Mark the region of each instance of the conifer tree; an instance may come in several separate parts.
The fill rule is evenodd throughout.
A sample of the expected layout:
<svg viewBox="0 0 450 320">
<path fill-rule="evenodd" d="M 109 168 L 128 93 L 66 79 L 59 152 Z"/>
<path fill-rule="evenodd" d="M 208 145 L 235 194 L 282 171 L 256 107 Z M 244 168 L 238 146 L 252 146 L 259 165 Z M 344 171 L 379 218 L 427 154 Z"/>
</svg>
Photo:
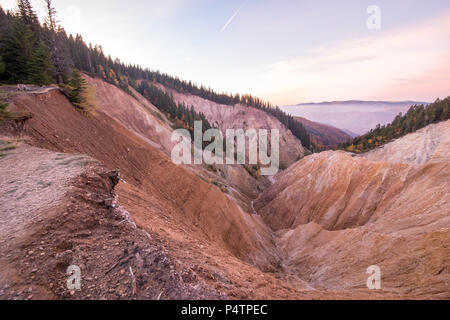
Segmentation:
<svg viewBox="0 0 450 320">
<path fill-rule="evenodd" d="M 17 83 L 27 81 L 30 75 L 30 63 L 34 57 L 34 50 L 33 46 L 36 41 L 33 33 L 29 26 L 25 24 L 21 18 L 15 17 L 13 20 L 11 27 L 4 40 L 4 50 L 3 55 L 6 66 L 6 73 L 9 79 Z"/>
<path fill-rule="evenodd" d="M 48 85 L 52 83 L 52 75 L 54 67 L 50 60 L 51 56 L 50 52 L 43 42 L 40 41 L 37 48 L 33 54 L 33 58 L 30 63 L 30 75 L 29 82 L 34 84 L 41 85 Z"/>
<path fill-rule="evenodd" d="M 69 83 L 69 86 L 71 87 L 70 96 L 70 101 L 76 105 L 80 105 L 83 101 L 83 92 L 86 88 L 87 84 L 85 79 L 83 79 L 79 71 L 75 69 L 74 69 L 71 76 Z"/>
<path fill-rule="evenodd" d="M 51 83 L 51 76 L 53 68 L 50 58 L 50 54 L 45 44 L 37 40 L 35 35 L 29 26 L 25 23 L 23 19 L 19 17 L 15 17 L 5 40 L 4 58 L 6 66 L 6 72 L 9 79 L 16 83 L 31 83 L 41 85 L 46 85 Z"/>
<path fill-rule="evenodd" d="M 21 17 L 25 23 L 31 26 L 34 26 L 39 25 L 38 19 L 36 14 L 33 9 L 29 0 L 17 0 L 18 10 L 19 8 L 19 13 Z"/>
<path fill-rule="evenodd" d="M 0 4 L 0 31 L 2 31 L 1 29 L 5 28 L 4 27 L 8 22 L 8 17 L 7 15 L 1 6 Z"/>
<path fill-rule="evenodd" d="M 8 116 L 8 112 L 6 110 L 9 104 L 5 102 L 0 99 L 0 123 Z"/>
<path fill-rule="evenodd" d="M 4 112 L 8 106 L 8 104 L 3 102 L 4 101 L 0 101 L 0 112 Z"/>
<path fill-rule="evenodd" d="M 71 66 L 72 64 L 69 58 L 70 53 L 66 54 L 63 42 L 62 42 L 58 36 L 59 32 L 60 33 L 64 31 L 59 27 L 56 15 L 57 13 L 52 4 L 51 0 L 45 0 L 46 4 L 47 16 L 44 24 L 46 42 L 50 50 L 51 54 L 51 60 L 54 66 L 54 74 L 57 84 L 63 83 L 64 80 L 70 72 Z"/>
<path fill-rule="evenodd" d="M 0 55 L 0 76 L 2 76 L 4 74 L 5 70 L 5 64 L 2 57 Z"/>
</svg>

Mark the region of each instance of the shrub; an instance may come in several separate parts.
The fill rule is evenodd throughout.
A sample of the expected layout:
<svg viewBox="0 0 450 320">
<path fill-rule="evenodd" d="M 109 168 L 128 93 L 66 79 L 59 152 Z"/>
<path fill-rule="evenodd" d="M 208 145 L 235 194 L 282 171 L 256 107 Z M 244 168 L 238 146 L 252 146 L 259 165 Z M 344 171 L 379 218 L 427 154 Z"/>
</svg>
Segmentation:
<svg viewBox="0 0 450 320">
<path fill-rule="evenodd" d="M 72 75 L 69 81 L 69 99 L 81 112 L 87 116 L 93 114 L 98 107 L 98 102 L 95 88 L 89 84 L 87 82 L 81 75 L 79 71 L 73 69 Z"/>
<path fill-rule="evenodd" d="M 95 112 L 98 108 L 98 102 L 97 95 L 95 87 L 91 86 L 92 85 L 87 85 L 87 86 L 82 93 L 82 101 L 78 106 L 82 111 L 85 115 L 91 115 L 95 113 Z"/>
<path fill-rule="evenodd" d="M 0 101 L 0 123 L 4 121 L 9 115 L 9 114 L 6 110 L 9 105 L 10 104 L 3 102 L 1 99 Z"/>
</svg>

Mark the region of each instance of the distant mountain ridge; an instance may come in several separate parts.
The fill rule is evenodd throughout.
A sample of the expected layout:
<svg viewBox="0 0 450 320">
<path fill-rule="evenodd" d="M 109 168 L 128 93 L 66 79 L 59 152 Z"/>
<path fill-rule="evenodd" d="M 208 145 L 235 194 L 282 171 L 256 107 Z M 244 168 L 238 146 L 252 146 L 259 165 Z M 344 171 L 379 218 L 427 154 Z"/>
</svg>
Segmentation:
<svg viewBox="0 0 450 320">
<path fill-rule="evenodd" d="M 376 101 L 354 100 L 346 100 L 344 101 L 333 101 L 315 102 L 301 103 L 294 105 L 296 106 L 313 105 L 327 105 L 344 104 L 348 105 L 349 104 L 386 104 L 399 105 L 410 104 L 411 106 L 416 104 L 420 105 L 422 104 L 426 105 L 431 103 L 427 102 L 423 102 L 405 100 L 407 101 Z"/>
<path fill-rule="evenodd" d="M 379 124 L 384 125 L 392 121 L 400 112 L 405 113 L 414 105 L 429 105 L 429 102 L 408 101 L 410 100 L 400 101 L 374 101 L 352 100 L 343 101 L 302 103 L 295 105 L 280 107 L 283 111 L 295 117 L 302 117 L 312 121 L 326 124 L 344 130 L 348 130 L 358 135 L 364 134 Z"/>
</svg>

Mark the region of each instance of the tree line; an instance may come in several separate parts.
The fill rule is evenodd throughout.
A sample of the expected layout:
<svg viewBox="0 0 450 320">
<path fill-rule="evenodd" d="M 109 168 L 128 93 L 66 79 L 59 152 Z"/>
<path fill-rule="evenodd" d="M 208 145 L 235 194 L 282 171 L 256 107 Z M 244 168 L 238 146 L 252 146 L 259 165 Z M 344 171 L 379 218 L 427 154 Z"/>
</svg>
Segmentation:
<svg viewBox="0 0 450 320">
<path fill-rule="evenodd" d="M 433 103 L 429 105 L 413 105 L 405 115 L 401 113 L 395 118 L 393 122 L 386 125 L 378 125 L 368 133 L 338 146 L 339 149 L 351 152 L 359 153 L 368 151 L 383 145 L 410 133 L 414 132 L 431 124 L 450 119 L 450 96 L 442 100 L 438 99 Z"/>
<path fill-rule="evenodd" d="M 0 6 L 0 61 L 4 61 L 6 72 L 0 75 L 0 80 L 10 83 L 27 83 L 41 85 L 47 85 L 51 83 L 61 84 L 70 82 L 73 68 L 93 76 L 97 76 L 132 95 L 129 86 L 138 88 L 137 81 L 145 80 L 151 83 L 158 83 L 182 93 L 186 93 L 198 96 L 220 104 L 229 105 L 241 104 L 259 109 L 275 117 L 289 129 L 302 143 L 306 148 L 314 149 L 309 135 L 301 123 L 269 103 L 250 95 L 245 95 L 222 93 L 216 93 L 211 89 L 156 71 L 136 65 L 122 63 L 119 59 L 114 59 L 104 54 L 102 47 L 98 45 L 86 44 L 81 35 L 67 35 L 66 31 L 59 25 L 56 17 L 57 13 L 52 4 L 51 0 L 45 0 L 47 16 L 42 26 L 36 14 L 31 5 L 29 0 L 18 0 L 18 12 L 5 12 Z M 156 91 L 152 90 L 149 95 Z"/>
<path fill-rule="evenodd" d="M 211 88 L 207 88 L 203 86 L 198 86 L 191 81 L 187 81 L 156 71 L 152 71 L 148 69 L 143 70 L 140 66 L 130 65 L 122 69 L 127 75 L 131 79 L 130 84 L 135 87 L 134 79 L 141 79 L 146 80 L 152 83 L 159 83 L 170 89 L 174 90 L 181 93 L 190 94 L 221 104 L 230 106 L 240 104 L 255 108 L 275 117 L 292 132 L 292 134 L 300 140 L 303 146 L 311 150 L 315 150 L 315 146 L 312 142 L 308 133 L 302 124 L 293 117 L 287 114 L 277 106 L 276 107 L 267 102 L 248 94 L 243 95 L 237 94 L 233 95 L 228 93 L 216 93 Z"/>
<path fill-rule="evenodd" d="M 46 85 L 52 83 L 53 74 L 57 71 L 52 62 L 52 53 L 49 47 L 50 40 L 49 35 L 50 30 L 47 24 L 41 26 L 36 15 L 28 1 L 18 0 L 18 11 L 14 14 L 10 12 L 5 13 L 0 7 L 0 56 L 5 66 L 5 70 L 1 76 L 1 79 L 13 83 L 28 83 L 40 85 Z"/>
<path fill-rule="evenodd" d="M 154 105 L 172 121 L 174 129 L 185 129 L 189 131 L 192 138 L 194 135 L 194 121 L 202 121 L 203 133 L 211 128 L 210 124 L 202 113 L 196 113 L 192 105 L 189 109 L 185 104 L 175 103 L 172 96 L 154 85 L 150 84 L 146 81 L 142 81 L 141 84 L 137 87 L 137 91 L 147 99 Z"/>
</svg>

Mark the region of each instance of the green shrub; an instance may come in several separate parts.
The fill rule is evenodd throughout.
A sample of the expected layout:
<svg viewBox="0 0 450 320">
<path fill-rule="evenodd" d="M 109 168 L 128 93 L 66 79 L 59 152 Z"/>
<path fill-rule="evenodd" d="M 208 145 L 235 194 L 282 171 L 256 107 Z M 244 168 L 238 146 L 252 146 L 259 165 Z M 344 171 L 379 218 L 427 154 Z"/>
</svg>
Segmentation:
<svg viewBox="0 0 450 320">
<path fill-rule="evenodd" d="M 69 81 L 69 99 L 83 114 L 88 115 L 93 114 L 98 107 L 98 102 L 95 88 L 89 84 L 82 76 L 78 70 L 73 70 L 72 75 Z"/>
</svg>

